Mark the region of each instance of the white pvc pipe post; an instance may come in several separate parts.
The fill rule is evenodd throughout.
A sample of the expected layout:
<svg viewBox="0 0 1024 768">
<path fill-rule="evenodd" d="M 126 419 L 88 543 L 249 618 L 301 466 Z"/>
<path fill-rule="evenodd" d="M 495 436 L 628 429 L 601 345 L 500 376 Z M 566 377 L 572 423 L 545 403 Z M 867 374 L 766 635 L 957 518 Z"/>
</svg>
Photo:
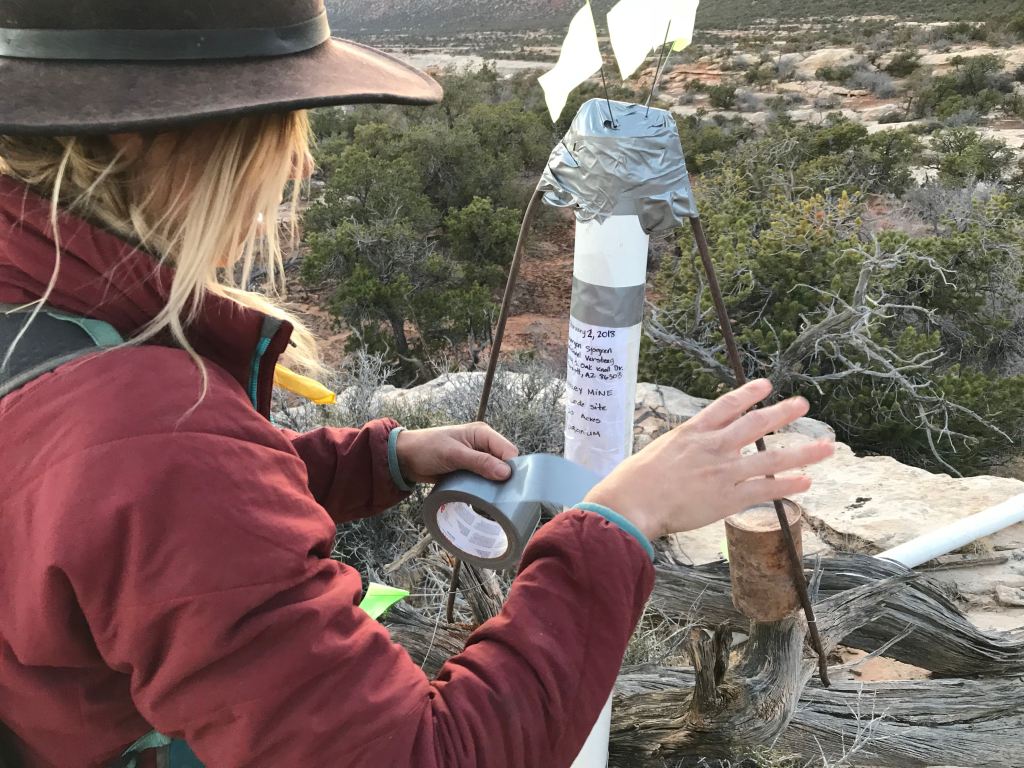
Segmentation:
<svg viewBox="0 0 1024 768">
<path fill-rule="evenodd" d="M 643 231 L 636 215 L 615 215 L 600 223 L 593 221 L 576 223 L 573 297 L 570 318 L 567 369 L 567 408 L 565 438 L 565 457 L 604 476 L 632 453 L 634 416 L 649 238 Z M 611 716 L 610 697 L 572 768 L 607 768 Z"/>
<path fill-rule="evenodd" d="M 979 539 L 993 534 L 1016 523 L 1024 522 L 1024 493 L 993 507 L 960 520 L 881 553 L 875 557 L 897 562 L 909 568 L 914 568 L 939 556 L 950 553 Z"/>
</svg>

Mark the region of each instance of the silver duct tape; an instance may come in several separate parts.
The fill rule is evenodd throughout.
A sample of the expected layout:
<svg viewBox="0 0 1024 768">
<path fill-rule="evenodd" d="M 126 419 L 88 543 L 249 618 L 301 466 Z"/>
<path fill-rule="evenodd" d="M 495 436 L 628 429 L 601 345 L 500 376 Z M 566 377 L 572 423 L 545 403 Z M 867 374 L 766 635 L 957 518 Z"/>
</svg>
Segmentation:
<svg viewBox="0 0 1024 768">
<path fill-rule="evenodd" d="M 646 286 L 614 287 L 596 285 L 574 277 L 571 299 L 570 315 L 576 319 L 591 325 L 609 328 L 628 328 L 639 324 L 643 321 L 644 303 Z"/>
<path fill-rule="evenodd" d="M 664 110 L 613 101 L 602 99 L 592 99 L 581 107 L 563 140 L 552 151 L 540 183 L 546 203 L 560 207 L 574 207 L 578 220 L 602 220 L 613 214 L 636 214 L 647 234 L 669 230 L 698 215 L 696 203 L 691 188 L 676 124 L 672 114 Z"/>
<path fill-rule="evenodd" d="M 446 550 L 463 560 L 480 567 L 498 570 L 515 567 L 540 520 L 542 509 L 546 507 L 556 510 L 579 503 L 600 479 L 598 475 L 561 457 L 549 454 L 536 454 L 514 458 L 508 462 L 512 469 L 512 476 L 505 482 L 491 481 L 465 471 L 453 473 L 438 482 L 421 507 L 421 516 L 429 532 Z"/>
</svg>

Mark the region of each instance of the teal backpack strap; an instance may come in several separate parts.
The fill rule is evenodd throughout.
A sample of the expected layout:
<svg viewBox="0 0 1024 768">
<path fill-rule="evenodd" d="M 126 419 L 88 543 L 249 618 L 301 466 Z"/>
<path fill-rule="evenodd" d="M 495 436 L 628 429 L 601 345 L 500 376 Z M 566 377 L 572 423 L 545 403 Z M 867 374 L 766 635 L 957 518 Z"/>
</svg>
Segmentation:
<svg viewBox="0 0 1024 768">
<path fill-rule="evenodd" d="M 0 398 L 22 387 L 38 377 L 74 360 L 103 349 L 115 347 L 125 342 L 117 330 L 103 321 L 71 315 L 44 307 L 26 328 L 26 324 L 31 316 L 31 311 L 0 304 Z M 8 357 L 8 352 L 13 348 L 12 354 Z"/>
<path fill-rule="evenodd" d="M 127 748 L 119 760 L 110 768 L 137 768 L 139 758 L 144 752 L 154 751 L 157 758 L 157 768 L 206 768 L 183 740 L 172 739 L 154 730 L 143 736 Z"/>
</svg>

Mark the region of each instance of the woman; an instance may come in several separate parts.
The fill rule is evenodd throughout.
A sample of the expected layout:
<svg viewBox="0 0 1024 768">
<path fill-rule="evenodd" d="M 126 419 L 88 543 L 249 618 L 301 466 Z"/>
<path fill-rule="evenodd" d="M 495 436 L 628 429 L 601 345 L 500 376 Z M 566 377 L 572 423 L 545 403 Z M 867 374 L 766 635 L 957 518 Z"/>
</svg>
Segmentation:
<svg viewBox="0 0 1024 768">
<path fill-rule="evenodd" d="M 57 311 L 124 338 L 113 349 L 76 359 L 15 388 L 0 400 L 0 525 L 0 716 L 25 767 L 109 766 L 151 729 L 184 741 L 208 766 L 568 766 L 603 705 L 653 581 L 650 539 L 710 523 L 745 506 L 808 489 L 806 477 L 762 478 L 821 460 L 831 451 L 827 443 L 740 459 L 740 447 L 806 413 L 799 399 L 747 414 L 771 389 L 762 381 L 733 392 L 623 464 L 578 506 L 543 527 L 529 545 L 504 610 L 430 681 L 359 607 L 360 577 L 330 557 L 336 524 L 377 513 L 399 501 L 408 482 L 426 482 L 460 467 L 500 480 L 516 448 L 482 424 L 403 433 L 388 419 L 357 430 L 323 429 L 300 435 L 273 427 L 267 419 L 276 363 L 315 369 L 316 346 L 301 324 L 272 303 L 231 283 L 261 258 L 272 272 L 280 263 L 277 213 L 283 189 L 308 171 L 306 106 L 366 101 L 423 104 L 441 98 L 435 82 L 383 54 L 329 39 L 321 0 L 0 1 L 0 301 L 37 323 Z M 19 355 L 17 341 L 1 351 L 7 364 Z"/>
</svg>

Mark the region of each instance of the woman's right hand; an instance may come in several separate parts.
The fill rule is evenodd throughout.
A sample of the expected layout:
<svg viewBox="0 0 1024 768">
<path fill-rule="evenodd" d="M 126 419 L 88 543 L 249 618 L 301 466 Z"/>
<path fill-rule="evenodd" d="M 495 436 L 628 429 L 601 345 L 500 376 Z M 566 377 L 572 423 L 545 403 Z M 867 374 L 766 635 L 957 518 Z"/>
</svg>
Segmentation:
<svg viewBox="0 0 1024 768">
<path fill-rule="evenodd" d="M 761 378 L 719 398 L 695 416 L 623 462 L 588 494 L 585 501 L 604 505 L 630 520 L 649 539 L 698 528 L 758 504 L 808 491 L 811 479 L 803 475 L 770 478 L 766 477 L 820 462 L 833 454 L 834 444 L 824 441 L 744 456 L 740 453 L 744 447 L 806 415 L 810 405 L 804 398 L 793 398 L 763 409 L 750 410 L 770 395 L 772 388 L 768 381 Z"/>
</svg>

